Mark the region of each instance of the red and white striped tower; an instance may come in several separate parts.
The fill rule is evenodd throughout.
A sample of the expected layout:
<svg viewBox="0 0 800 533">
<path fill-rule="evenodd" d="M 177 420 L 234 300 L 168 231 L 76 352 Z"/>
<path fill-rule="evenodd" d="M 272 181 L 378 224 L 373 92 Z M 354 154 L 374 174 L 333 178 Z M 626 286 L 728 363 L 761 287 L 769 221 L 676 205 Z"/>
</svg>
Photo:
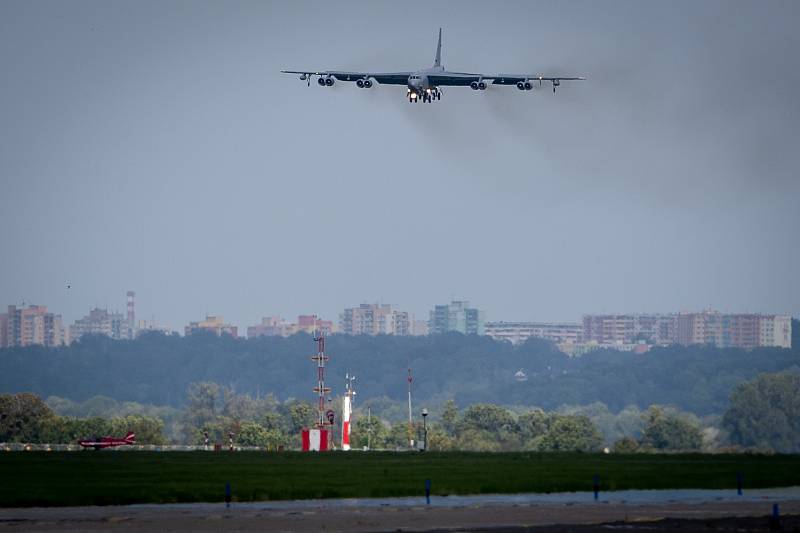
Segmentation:
<svg viewBox="0 0 800 533">
<path fill-rule="evenodd" d="M 413 382 L 412 372 L 411 368 L 408 368 L 408 424 L 407 433 L 409 444 L 409 448 L 414 448 L 413 429 L 412 402 L 411 398 L 412 380 Z"/>
<path fill-rule="evenodd" d="M 131 330 L 135 329 L 136 325 L 135 320 L 135 303 L 134 305 L 135 291 L 127 291 L 127 322 L 128 326 Z"/>
<path fill-rule="evenodd" d="M 350 450 L 351 419 L 352 415 L 353 397 L 356 394 L 353 387 L 353 381 L 355 380 L 355 376 L 346 375 L 346 390 L 343 399 L 342 418 L 343 416 L 342 427 L 342 450 Z"/>
</svg>

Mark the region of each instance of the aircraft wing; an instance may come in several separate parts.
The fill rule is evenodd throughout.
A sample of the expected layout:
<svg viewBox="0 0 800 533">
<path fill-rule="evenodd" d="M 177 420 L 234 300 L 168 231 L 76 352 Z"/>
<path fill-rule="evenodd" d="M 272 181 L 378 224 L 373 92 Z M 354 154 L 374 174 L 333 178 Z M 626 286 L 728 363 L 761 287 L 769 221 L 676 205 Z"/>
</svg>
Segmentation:
<svg viewBox="0 0 800 533">
<path fill-rule="evenodd" d="M 500 74 L 496 75 L 488 76 L 485 77 L 493 80 L 492 84 L 508 85 L 515 84 L 521 81 L 523 82 L 527 80 L 532 82 L 536 81 L 543 82 L 541 81 L 556 82 L 557 85 L 560 81 L 587 80 L 585 77 L 554 77 L 544 76 L 537 74 Z"/>
<path fill-rule="evenodd" d="M 537 81 L 541 82 L 546 81 L 559 85 L 561 81 L 574 80 L 585 80 L 585 77 L 559 77 L 544 76 L 537 74 L 488 74 L 448 72 L 444 72 L 427 74 L 430 84 L 438 86 L 468 86 L 473 82 L 478 82 L 482 80 L 492 80 L 492 84 L 505 85 L 515 85 L 519 82 L 525 82 L 526 80 L 532 82 Z"/>
<path fill-rule="evenodd" d="M 469 86 L 474 81 L 490 78 L 481 74 L 463 73 L 450 72 L 442 71 L 444 72 L 432 73 L 427 74 L 428 81 L 431 85 L 440 86 Z"/>
<path fill-rule="evenodd" d="M 342 71 L 298 71 L 282 70 L 283 73 L 298 74 L 302 76 L 309 76 L 332 77 L 339 81 L 345 81 L 354 82 L 360 79 L 372 79 L 381 84 L 406 85 L 409 77 L 413 72 L 386 72 L 382 73 L 370 72 Z M 302 80 L 307 78 L 301 77 Z"/>
</svg>

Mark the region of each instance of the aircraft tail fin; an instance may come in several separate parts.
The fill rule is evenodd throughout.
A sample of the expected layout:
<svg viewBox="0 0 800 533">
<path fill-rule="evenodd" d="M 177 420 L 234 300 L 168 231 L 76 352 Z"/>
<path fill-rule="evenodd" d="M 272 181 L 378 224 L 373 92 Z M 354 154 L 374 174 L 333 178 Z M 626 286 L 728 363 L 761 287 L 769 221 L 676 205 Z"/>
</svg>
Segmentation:
<svg viewBox="0 0 800 533">
<path fill-rule="evenodd" d="M 441 65 L 441 47 L 442 41 L 441 43 L 442 35 L 442 30 L 443 29 L 439 28 L 439 32 L 437 48 L 435 58 L 434 67 L 440 67 Z"/>
</svg>

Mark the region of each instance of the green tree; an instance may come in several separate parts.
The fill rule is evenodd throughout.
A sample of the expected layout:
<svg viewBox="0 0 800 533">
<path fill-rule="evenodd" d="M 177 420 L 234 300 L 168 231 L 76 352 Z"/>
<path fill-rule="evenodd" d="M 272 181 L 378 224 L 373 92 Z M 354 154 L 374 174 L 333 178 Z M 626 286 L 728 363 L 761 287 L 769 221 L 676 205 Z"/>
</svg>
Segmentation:
<svg viewBox="0 0 800 533">
<path fill-rule="evenodd" d="M 392 425 L 386 437 L 386 449 L 408 449 L 409 445 L 408 432 L 408 427 L 407 422 L 399 422 Z"/>
<path fill-rule="evenodd" d="M 246 421 L 241 424 L 239 433 L 236 437 L 236 443 L 242 446 L 256 446 L 266 448 L 271 450 L 275 450 L 280 446 L 285 445 L 286 437 L 283 433 L 275 429 L 268 429 L 258 423 L 250 421 Z"/>
<path fill-rule="evenodd" d="M 497 433 L 486 430 L 473 427 L 467 427 L 460 430 L 454 446 L 459 450 L 481 452 L 497 452 L 502 451 L 502 445 L 498 437 Z"/>
<path fill-rule="evenodd" d="M 483 430 L 496 433 L 502 430 L 514 430 L 516 427 L 514 416 L 509 410 L 499 406 L 491 404 L 475 404 L 465 410 L 459 422 L 459 428 L 461 431 L 469 429 L 479 430 Z"/>
<path fill-rule="evenodd" d="M 441 417 L 442 428 L 447 435 L 452 436 L 455 434 L 459 414 L 457 406 L 454 400 L 450 399 L 444 405 Z"/>
<path fill-rule="evenodd" d="M 520 415 L 517 422 L 523 442 L 529 442 L 542 436 L 548 431 L 549 417 L 542 409 L 533 409 Z"/>
<path fill-rule="evenodd" d="M 538 446 L 541 451 L 568 451 L 591 452 L 599 451 L 603 442 L 602 435 L 588 417 L 579 415 L 553 415 L 546 434 L 542 436 Z"/>
<path fill-rule="evenodd" d="M 389 434 L 389 429 L 386 423 L 376 416 L 372 416 L 368 419 L 365 415 L 356 418 L 351 431 L 351 441 L 354 448 L 362 448 L 368 445 L 373 449 L 382 449 L 386 447 Z"/>
<path fill-rule="evenodd" d="M 782 453 L 800 453 L 800 374 L 786 373 L 762 374 L 752 381 L 738 385 L 731 395 L 730 406 L 724 416 L 722 425 L 730 433 L 730 441 L 734 444 L 750 447 L 769 448 Z"/>
<path fill-rule="evenodd" d="M 296 401 L 289 404 L 287 407 L 291 425 L 290 432 L 299 434 L 302 428 L 310 427 L 315 425 L 317 412 L 308 402 Z"/>
<path fill-rule="evenodd" d="M 158 418 L 154 417 L 139 415 L 130 415 L 125 417 L 112 419 L 110 422 L 112 435 L 122 437 L 128 432 L 134 432 L 137 444 L 146 444 L 161 445 L 165 443 L 163 432 L 164 426 L 164 422 Z"/>
<path fill-rule="evenodd" d="M 452 451 L 456 449 L 456 441 L 441 425 L 433 425 L 428 428 L 427 440 L 427 450 L 432 451 Z"/>
<path fill-rule="evenodd" d="M 0 394 L 0 442 L 40 442 L 41 434 L 43 427 L 56 416 L 41 398 L 31 393 L 19 393 L 17 394 Z"/>
<path fill-rule="evenodd" d="M 639 444 L 637 440 L 631 437 L 623 437 L 615 442 L 613 446 L 613 453 L 628 454 L 637 452 L 639 449 Z"/>
<path fill-rule="evenodd" d="M 185 410 L 185 417 L 189 424 L 196 427 L 200 427 L 214 420 L 218 413 L 218 404 L 220 400 L 220 387 L 216 383 L 208 382 L 195 382 L 190 384 L 187 390 L 187 404 Z"/>
<path fill-rule="evenodd" d="M 686 417 L 659 406 L 652 406 L 643 414 L 644 426 L 641 445 L 645 448 L 660 450 L 693 451 L 699 450 L 702 445 L 702 433 L 698 425 Z"/>
</svg>

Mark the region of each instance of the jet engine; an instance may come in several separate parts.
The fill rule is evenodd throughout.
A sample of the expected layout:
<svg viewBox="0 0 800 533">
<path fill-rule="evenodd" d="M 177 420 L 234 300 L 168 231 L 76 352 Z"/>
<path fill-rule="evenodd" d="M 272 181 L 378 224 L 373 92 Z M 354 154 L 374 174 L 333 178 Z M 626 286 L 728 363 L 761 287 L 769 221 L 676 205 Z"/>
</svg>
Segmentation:
<svg viewBox="0 0 800 533">
<path fill-rule="evenodd" d="M 485 90 L 487 86 L 485 82 L 482 80 L 478 82 L 478 89 L 481 90 Z"/>
<path fill-rule="evenodd" d="M 363 79 L 359 79 L 355 81 L 358 88 L 363 88 L 364 86 L 364 81 Z"/>
<path fill-rule="evenodd" d="M 327 76 L 324 81 L 325 85 L 330 87 L 331 86 L 334 84 L 334 78 L 330 76 Z"/>
<path fill-rule="evenodd" d="M 555 78 L 552 82 L 553 88 L 553 93 L 557 92 L 556 91 L 556 87 L 560 86 L 560 80 L 556 79 Z"/>
<path fill-rule="evenodd" d="M 477 81 L 474 81 L 470 83 L 470 85 L 471 89 L 476 90 L 480 89 L 479 88 L 479 85 Z"/>
<path fill-rule="evenodd" d="M 526 90 L 531 90 L 533 86 L 530 81 L 526 80 L 524 84 L 525 91 Z"/>
<path fill-rule="evenodd" d="M 325 83 L 325 78 L 321 77 L 320 76 L 317 80 L 318 84 L 321 86 L 325 86 L 326 82 Z"/>
<path fill-rule="evenodd" d="M 368 89 L 372 87 L 373 83 L 371 80 L 367 79 L 365 79 L 363 83 L 363 87 Z"/>
<path fill-rule="evenodd" d="M 525 87 L 523 82 L 521 81 L 519 82 L 517 82 L 516 85 L 519 90 L 525 90 Z"/>
</svg>

